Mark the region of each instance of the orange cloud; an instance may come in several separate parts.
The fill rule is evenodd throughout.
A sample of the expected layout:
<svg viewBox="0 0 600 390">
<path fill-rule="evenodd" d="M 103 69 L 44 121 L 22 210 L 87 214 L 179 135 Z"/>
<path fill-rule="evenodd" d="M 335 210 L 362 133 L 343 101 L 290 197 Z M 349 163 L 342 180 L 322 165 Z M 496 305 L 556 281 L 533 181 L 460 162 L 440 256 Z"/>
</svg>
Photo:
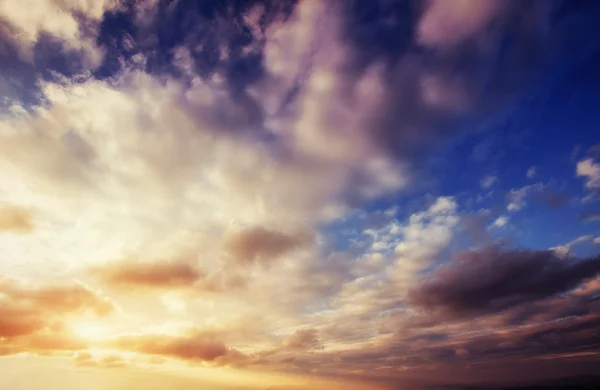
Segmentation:
<svg viewBox="0 0 600 390">
<path fill-rule="evenodd" d="M 71 286 L 47 286 L 39 287 L 22 285 L 11 280 L 0 280 L 0 339 L 3 339 L 3 353 L 8 354 L 26 351 L 71 350 L 85 348 L 85 343 L 68 332 L 64 322 L 67 317 L 88 312 L 92 312 L 98 316 L 106 316 L 114 311 L 113 303 L 83 286 L 78 284 Z"/>
<path fill-rule="evenodd" d="M 87 352 L 79 351 L 81 352 L 76 352 L 73 356 L 73 361 L 77 366 L 84 367 L 90 366 L 94 366 L 98 363 L 93 359 L 93 355 Z"/>
<path fill-rule="evenodd" d="M 105 368 L 119 368 L 124 367 L 127 365 L 127 361 L 122 357 L 118 355 L 109 355 L 102 358 L 99 362 L 100 366 L 104 367 Z"/>
<path fill-rule="evenodd" d="M 26 209 L 18 206 L 10 205 L 0 205 L 0 232 L 27 233 L 33 230 L 33 224 L 30 212 Z"/>
<path fill-rule="evenodd" d="M 215 361 L 217 358 L 226 356 L 230 350 L 223 342 L 215 339 L 212 335 L 197 333 L 186 336 L 178 336 L 159 334 L 133 335 L 122 336 L 112 340 L 109 345 L 122 350 L 131 351 L 151 355 L 157 355 L 185 360 L 194 360 L 210 362 Z"/>
<path fill-rule="evenodd" d="M 105 283 L 117 287 L 173 288 L 184 287 L 189 287 L 201 279 L 204 279 L 205 275 L 191 264 L 180 261 L 147 262 L 131 261 L 125 260 L 108 264 L 102 267 L 95 268 L 91 272 Z"/>
</svg>

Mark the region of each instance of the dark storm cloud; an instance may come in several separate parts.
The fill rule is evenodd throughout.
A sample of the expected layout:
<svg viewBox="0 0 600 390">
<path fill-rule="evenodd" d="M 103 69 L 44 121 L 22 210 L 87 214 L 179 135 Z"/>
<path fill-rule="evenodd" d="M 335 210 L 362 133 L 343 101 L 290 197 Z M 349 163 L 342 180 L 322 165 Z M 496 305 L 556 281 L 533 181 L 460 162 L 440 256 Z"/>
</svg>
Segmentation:
<svg viewBox="0 0 600 390">
<path fill-rule="evenodd" d="M 588 259 L 564 259 L 557 257 L 553 251 L 510 250 L 506 251 L 495 248 L 464 253 L 457 256 L 451 263 L 438 267 L 432 275 L 411 291 L 409 295 L 411 304 L 426 310 L 438 311 L 453 317 L 459 317 L 499 312 L 509 308 L 570 291 L 586 280 L 600 273 L 600 257 Z"/>
</svg>

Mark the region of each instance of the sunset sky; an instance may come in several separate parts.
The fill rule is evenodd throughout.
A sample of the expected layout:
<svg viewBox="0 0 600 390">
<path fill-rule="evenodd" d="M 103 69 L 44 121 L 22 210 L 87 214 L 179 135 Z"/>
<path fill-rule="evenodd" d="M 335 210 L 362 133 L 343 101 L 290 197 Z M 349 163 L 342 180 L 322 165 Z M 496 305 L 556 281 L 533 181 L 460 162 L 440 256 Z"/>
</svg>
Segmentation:
<svg viewBox="0 0 600 390">
<path fill-rule="evenodd" d="M 398 390 L 481 383 L 496 385 L 599 373 L 600 349 L 600 2 L 593 0 L 270 0 L 0 0 L 0 388 L 13 390 L 194 389 L 219 390 Z"/>
</svg>

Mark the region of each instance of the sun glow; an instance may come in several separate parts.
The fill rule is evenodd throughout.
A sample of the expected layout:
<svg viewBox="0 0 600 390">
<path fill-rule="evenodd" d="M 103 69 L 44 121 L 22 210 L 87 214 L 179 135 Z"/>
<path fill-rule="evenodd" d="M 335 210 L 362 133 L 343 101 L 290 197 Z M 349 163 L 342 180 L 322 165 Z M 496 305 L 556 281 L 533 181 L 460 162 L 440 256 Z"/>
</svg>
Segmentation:
<svg viewBox="0 0 600 390">
<path fill-rule="evenodd" d="M 85 321 L 87 322 L 74 322 L 69 325 L 71 332 L 75 335 L 88 340 L 101 340 L 106 338 L 110 336 L 110 332 L 106 325 L 98 322 Z"/>
</svg>

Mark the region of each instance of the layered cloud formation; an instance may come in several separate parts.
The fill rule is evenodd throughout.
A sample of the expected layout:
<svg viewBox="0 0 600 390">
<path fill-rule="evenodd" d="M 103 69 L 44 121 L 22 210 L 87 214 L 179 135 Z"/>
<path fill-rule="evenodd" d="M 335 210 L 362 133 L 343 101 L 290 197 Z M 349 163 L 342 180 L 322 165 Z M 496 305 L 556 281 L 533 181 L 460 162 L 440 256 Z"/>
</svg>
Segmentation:
<svg viewBox="0 0 600 390">
<path fill-rule="evenodd" d="M 573 20 L 584 20 L 585 10 L 561 10 L 560 2 L 438 0 L 418 2 L 328 2 L 315 0 L 250 2 L 138 1 L 43 1 L 29 7 L 9 0 L 0 5 L 0 161 L 0 273 L 8 278 L 0 280 L 0 354 L 70 355 L 78 367 L 123 367 L 141 362 L 203 365 L 373 380 L 374 385 L 410 381 L 499 378 L 518 361 L 515 378 L 534 377 L 545 369 L 559 367 L 566 374 L 582 372 L 598 361 L 600 259 L 571 253 L 571 248 L 593 238 L 528 250 L 505 242 L 494 232 L 510 229 L 513 218 L 538 200 L 554 210 L 565 206 L 569 197 L 552 181 L 507 186 L 496 209 L 471 207 L 461 194 L 429 192 L 404 201 L 430 181 L 431 161 L 448 143 L 489 128 L 532 94 L 548 74 L 564 74 L 592 54 L 593 44 L 576 46 L 582 36 L 567 31 Z M 599 166 L 594 157 L 579 158 L 573 170 L 591 200 L 598 189 Z M 475 178 L 474 190 L 482 200 L 505 186 L 495 173 Z M 531 167 L 522 180 L 537 180 L 542 171 Z M 581 220 L 596 221 L 595 210 L 581 211 Z"/>
</svg>

